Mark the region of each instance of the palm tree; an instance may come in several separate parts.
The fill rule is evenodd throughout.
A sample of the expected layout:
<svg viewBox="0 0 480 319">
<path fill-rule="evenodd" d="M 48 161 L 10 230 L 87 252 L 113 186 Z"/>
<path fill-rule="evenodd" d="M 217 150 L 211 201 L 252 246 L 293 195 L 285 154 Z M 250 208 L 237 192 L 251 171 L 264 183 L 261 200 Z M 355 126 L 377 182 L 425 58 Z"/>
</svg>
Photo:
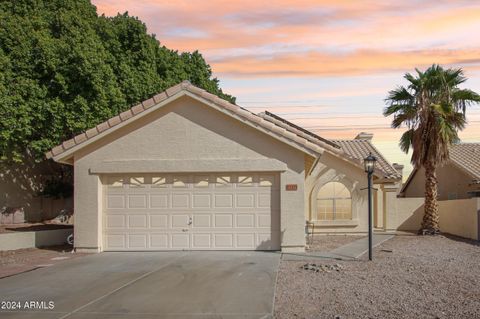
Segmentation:
<svg viewBox="0 0 480 319">
<path fill-rule="evenodd" d="M 460 89 L 458 86 L 467 80 L 462 69 L 445 69 L 438 65 L 433 65 L 423 72 L 417 70 L 415 75 L 408 73 L 403 77 L 408 81 L 408 87 L 400 86 L 390 91 L 386 100 L 387 106 L 383 111 L 384 116 L 394 115 L 392 123 L 392 128 L 400 128 L 403 124 L 408 129 L 401 137 L 399 145 L 406 154 L 411 147 L 413 151 L 411 162 L 417 168 L 424 166 L 425 171 L 425 209 L 420 233 L 427 234 L 436 234 L 439 230 L 439 218 L 437 198 L 437 181 L 436 170 L 438 166 L 444 164 L 449 157 L 449 146 L 459 142 L 458 131 L 462 130 L 466 124 L 465 112 L 467 106 L 480 102 L 480 95 L 470 89 Z"/>
</svg>

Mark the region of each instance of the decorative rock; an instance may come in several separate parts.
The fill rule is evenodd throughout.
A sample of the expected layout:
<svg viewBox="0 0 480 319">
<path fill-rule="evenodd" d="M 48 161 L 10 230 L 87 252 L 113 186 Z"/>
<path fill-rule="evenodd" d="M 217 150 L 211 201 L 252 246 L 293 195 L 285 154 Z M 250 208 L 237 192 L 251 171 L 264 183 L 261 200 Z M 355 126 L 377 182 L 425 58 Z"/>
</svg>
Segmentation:
<svg viewBox="0 0 480 319">
<path fill-rule="evenodd" d="M 312 263 L 308 263 L 304 265 L 301 268 L 305 270 L 310 270 L 316 272 L 327 272 L 336 271 L 338 272 L 344 269 L 344 267 L 342 265 L 338 264 L 332 264 L 334 265 L 328 264 L 324 264 L 326 265 Z"/>
</svg>

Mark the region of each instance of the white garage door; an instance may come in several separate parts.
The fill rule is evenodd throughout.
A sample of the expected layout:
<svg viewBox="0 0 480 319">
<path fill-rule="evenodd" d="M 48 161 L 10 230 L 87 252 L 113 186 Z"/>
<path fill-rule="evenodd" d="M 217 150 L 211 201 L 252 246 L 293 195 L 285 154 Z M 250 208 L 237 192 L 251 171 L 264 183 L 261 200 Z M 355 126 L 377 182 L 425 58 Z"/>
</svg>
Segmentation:
<svg viewBox="0 0 480 319">
<path fill-rule="evenodd" d="M 160 174 L 117 176 L 110 175 L 105 177 L 105 207 L 103 224 L 104 251 L 140 250 L 276 250 L 280 249 L 279 214 L 279 174 L 243 173 L 223 174 Z"/>
</svg>

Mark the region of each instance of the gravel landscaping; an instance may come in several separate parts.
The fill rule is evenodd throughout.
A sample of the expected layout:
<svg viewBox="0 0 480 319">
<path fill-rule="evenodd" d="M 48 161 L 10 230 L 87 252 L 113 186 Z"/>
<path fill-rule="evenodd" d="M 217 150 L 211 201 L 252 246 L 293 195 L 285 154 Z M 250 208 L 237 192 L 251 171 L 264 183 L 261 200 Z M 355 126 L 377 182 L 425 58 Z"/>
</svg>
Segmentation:
<svg viewBox="0 0 480 319">
<path fill-rule="evenodd" d="M 43 267 L 47 267 L 65 260 L 76 258 L 86 255 L 87 254 L 75 253 L 71 253 L 73 247 L 69 246 L 53 246 L 46 248 L 33 248 L 23 249 L 4 251 L 0 251 L 0 279 L 6 277 Z"/>
<path fill-rule="evenodd" d="M 375 248 L 373 263 L 364 259 L 355 261 L 320 260 L 316 261 L 282 261 L 278 272 L 275 302 L 275 318 L 445 318 L 480 318 L 480 243 L 452 237 L 436 236 L 398 236 Z"/>
</svg>

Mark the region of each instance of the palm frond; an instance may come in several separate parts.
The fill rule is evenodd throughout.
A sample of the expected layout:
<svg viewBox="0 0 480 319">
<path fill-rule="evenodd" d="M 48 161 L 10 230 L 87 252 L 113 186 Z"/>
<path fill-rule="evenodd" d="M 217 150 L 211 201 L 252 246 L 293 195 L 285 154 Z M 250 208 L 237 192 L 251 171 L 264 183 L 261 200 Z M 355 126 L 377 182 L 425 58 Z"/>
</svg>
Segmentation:
<svg viewBox="0 0 480 319">
<path fill-rule="evenodd" d="M 399 145 L 402 151 L 406 153 L 408 153 L 412 145 L 414 130 L 412 129 L 410 129 L 405 132 L 402 135 L 400 139 Z"/>
<path fill-rule="evenodd" d="M 407 152 L 413 148 L 412 163 L 416 165 L 424 165 L 430 163 L 440 164 L 448 158 L 449 146 L 459 141 L 458 132 L 464 128 L 466 124 L 465 110 L 467 106 L 480 103 L 480 95 L 472 90 L 460 88 L 457 86 L 467 81 L 462 69 L 444 69 L 441 65 L 434 64 L 424 71 L 415 68 L 416 74 L 407 73 L 403 76 L 409 83 L 407 87 L 400 86 L 389 92 L 388 96 L 385 100 L 387 105 L 383 111 L 384 116 L 394 115 L 392 122 L 392 128 L 398 128 L 405 124 L 408 129 L 401 137 L 399 144 L 402 151 Z"/>
</svg>

